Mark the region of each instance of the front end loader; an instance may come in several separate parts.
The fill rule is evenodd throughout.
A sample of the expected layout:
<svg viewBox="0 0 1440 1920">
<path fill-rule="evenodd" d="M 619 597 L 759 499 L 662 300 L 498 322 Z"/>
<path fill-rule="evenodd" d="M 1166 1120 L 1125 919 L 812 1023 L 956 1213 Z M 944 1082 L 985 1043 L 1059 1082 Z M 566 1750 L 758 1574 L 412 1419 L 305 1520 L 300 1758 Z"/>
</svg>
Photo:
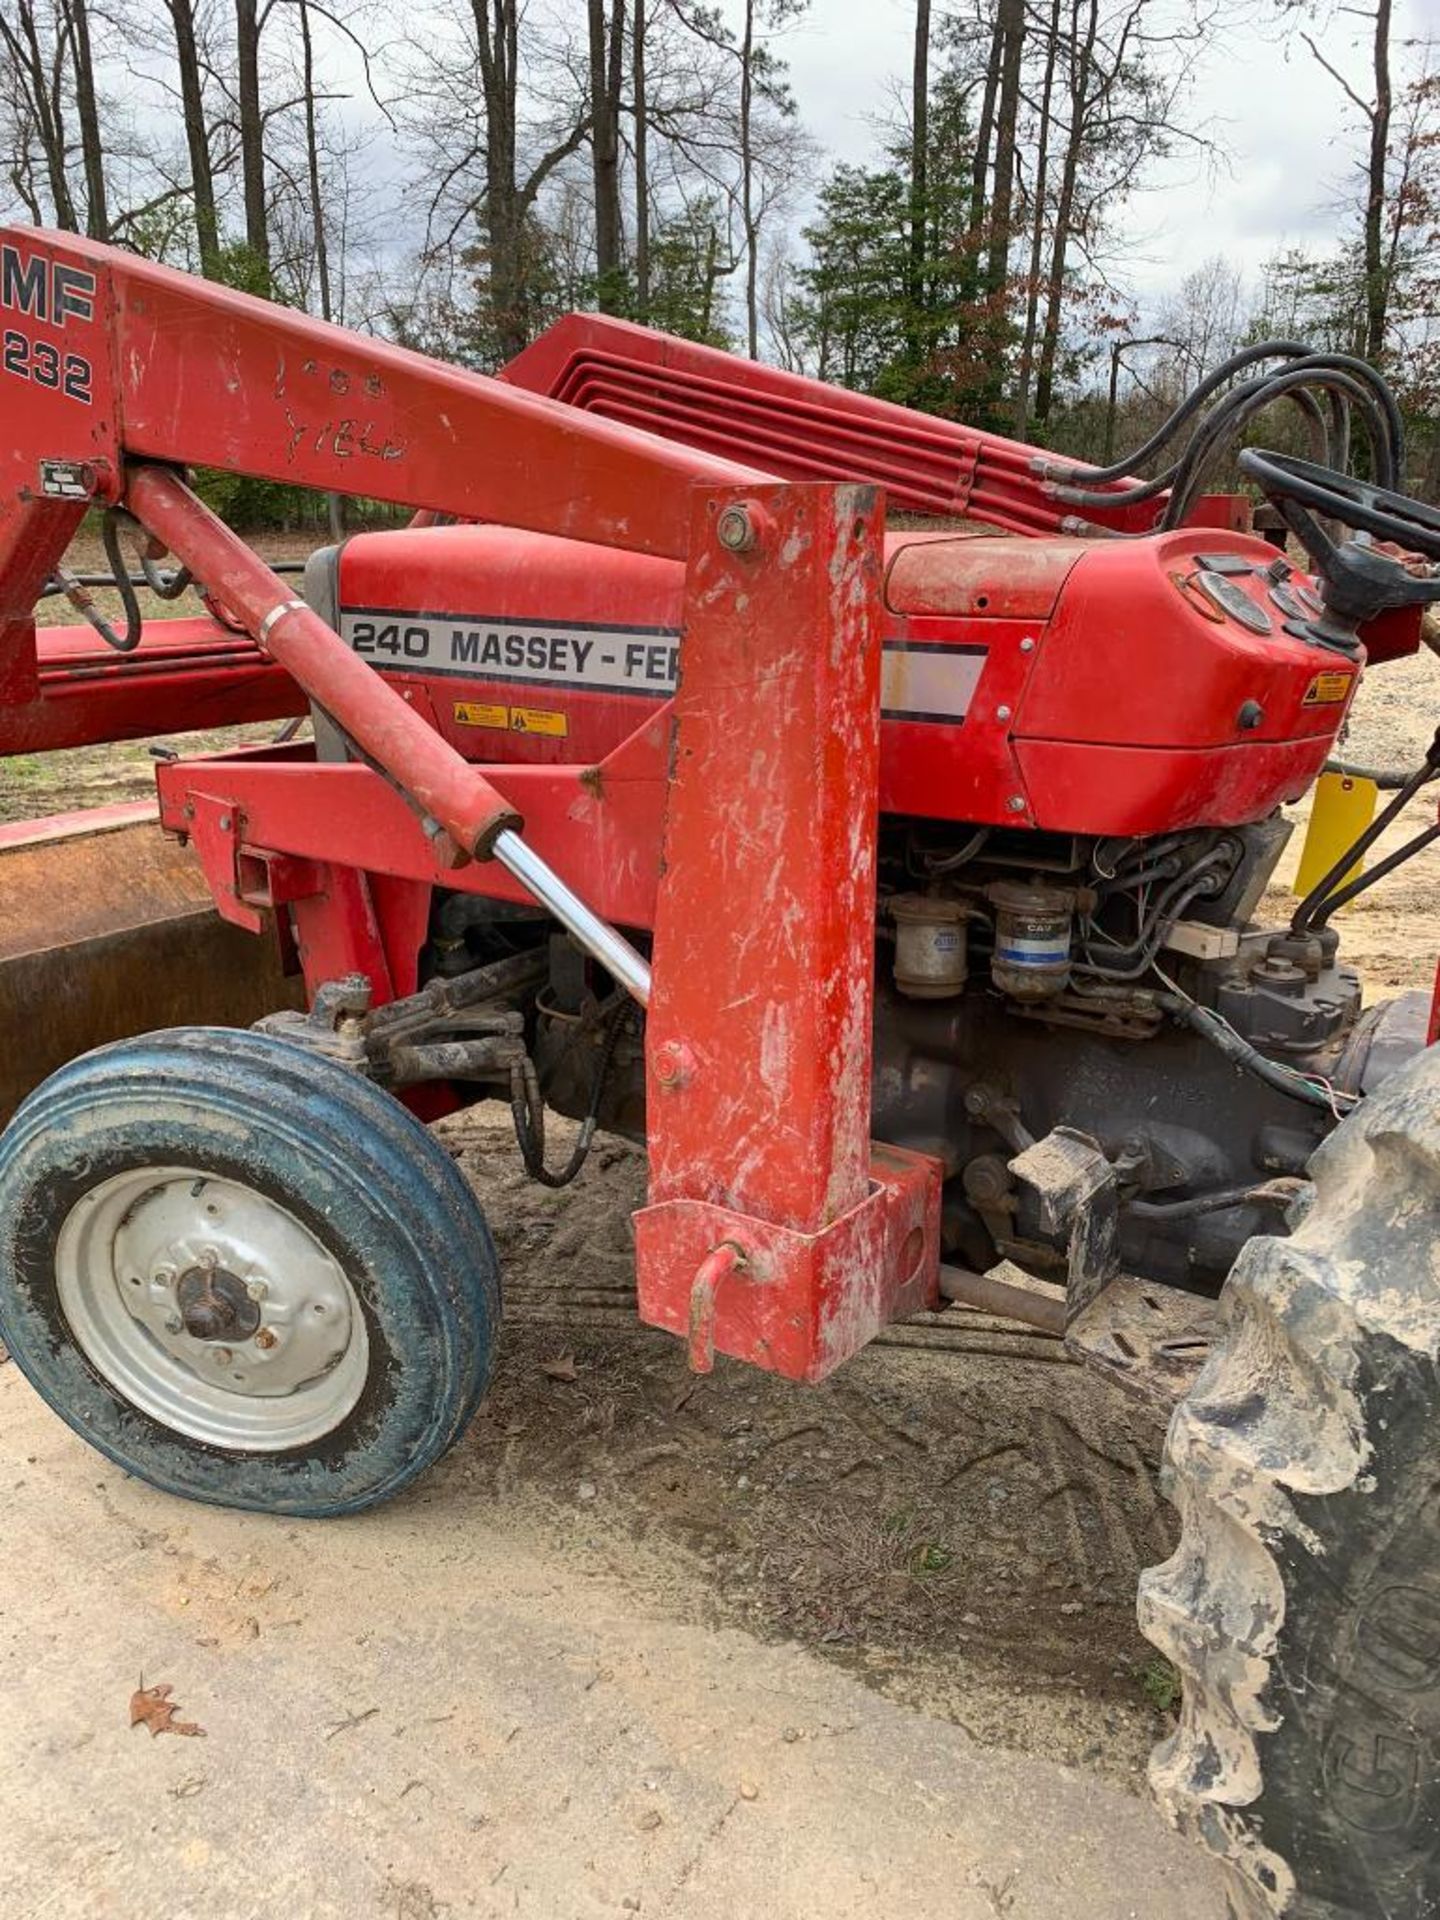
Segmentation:
<svg viewBox="0 0 1440 1920">
<path fill-rule="evenodd" d="M 1130 460 L 1103 471 L 610 321 L 572 318 L 491 381 L 62 234 L 0 234 L 6 435 L 0 447 L 0 751 L 195 726 L 189 694 L 211 688 L 210 723 L 308 714 L 314 734 L 157 764 L 159 847 L 215 908 L 170 954 L 175 976 L 208 975 L 213 939 L 251 938 L 258 1007 L 227 1007 L 79 1054 L 26 1095 L 0 1141 L 0 1338 L 54 1409 L 113 1462 L 174 1494 L 271 1513 L 313 1517 L 367 1508 L 412 1481 L 462 1434 L 491 1379 L 501 1280 L 480 1206 L 422 1122 L 484 1097 L 508 1102 L 525 1170 L 552 1187 L 576 1178 L 599 1129 L 645 1142 L 650 1188 L 635 1219 L 639 1316 L 683 1340 L 698 1371 L 723 1353 L 808 1385 L 824 1380 L 892 1319 L 954 1301 L 1045 1325 L 1123 1389 L 1174 1404 L 1165 1481 L 1184 1523 L 1177 1553 L 1143 1583 L 1141 1622 L 1184 1676 L 1181 1722 L 1152 1767 L 1161 1806 L 1221 1859 L 1239 1915 L 1418 1920 L 1440 1908 L 1440 1551 L 1432 1460 L 1440 1328 L 1440 1062 L 1429 995 L 1367 1007 L 1332 922 L 1338 907 L 1397 863 L 1354 864 L 1440 771 L 1440 741 L 1281 927 L 1256 917 L 1298 800 L 1327 764 L 1364 668 L 1412 651 L 1440 584 L 1440 516 L 1402 495 L 1403 433 L 1392 395 L 1363 362 L 1281 341 L 1246 351 Z M 57 663 L 96 640 L 37 638 L 32 612 L 88 513 L 201 586 L 211 622 L 185 639 L 130 622 L 76 699 Z M 316 551 L 297 591 L 203 506 L 186 476 L 192 464 L 395 502 L 416 520 Z M 1239 464 L 1295 544 L 1294 556 L 1249 531 L 1246 501 L 1202 492 L 1207 472 L 1276 400 L 1298 413 L 1315 459 L 1245 449 Z M 41 1016 L 67 964 L 31 944 L 18 1019 Z M 547 1110 L 581 1123 L 564 1164 L 546 1147 Z M 1370 477 L 1347 472 L 1352 429 Z M 890 526 L 886 503 L 931 524 Z"/>
</svg>

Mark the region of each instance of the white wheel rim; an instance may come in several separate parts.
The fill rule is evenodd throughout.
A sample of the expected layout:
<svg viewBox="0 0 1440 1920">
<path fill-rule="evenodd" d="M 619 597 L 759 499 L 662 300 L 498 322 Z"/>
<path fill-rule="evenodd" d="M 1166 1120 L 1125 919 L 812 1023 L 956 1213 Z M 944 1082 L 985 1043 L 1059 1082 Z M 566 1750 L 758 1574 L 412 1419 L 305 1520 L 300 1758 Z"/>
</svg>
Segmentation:
<svg viewBox="0 0 1440 1920">
<path fill-rule="evenodd" d="M 131 1170 L 111 1177 L 81 1196 L 62 1225 L 55 1253 L 57 1293 L 75 1342 L 93 1367 L 122 1397 L 175 1433 L 227 1450 L 267 1453 L 311 1445 L 338 1427 L 359 1401 L 369 1372 L 368 1335 L 357 1297 L 343 1269 L 303 1224 L 277 1202 L 234 1180 L 174 1166 Z M 195 1293 L 208 1285 L 236 1319 L 215 1337 L 198 1337 L 185 1323 L 196 1324 Z"/>
</svg>

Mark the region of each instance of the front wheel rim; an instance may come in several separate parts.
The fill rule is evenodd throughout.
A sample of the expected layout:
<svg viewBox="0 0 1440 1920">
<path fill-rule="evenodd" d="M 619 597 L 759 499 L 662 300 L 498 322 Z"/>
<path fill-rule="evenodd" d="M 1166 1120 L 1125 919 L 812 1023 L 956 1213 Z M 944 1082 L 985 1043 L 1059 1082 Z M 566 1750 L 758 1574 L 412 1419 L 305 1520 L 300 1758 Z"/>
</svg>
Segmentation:
<svg viewBox="0 0 1440 1920">
<path fill-rule="evenodd" d="M 178 1166 L 137 1168 L 109 1177 L 79 1198 L 62 1224 L 55 1252 L 56 1293 L 76 1345 L 107 1385 L 162 1426 L 193 1441 L 229 1451 L 272 1454 L 313 1444 L 339 1428 L 361 1399 L 369 1372 L 369 1338 L 357 1295 L 342 1267 L 302 1222 L 279 1202 L 236 1180 Z"/>
</svg>

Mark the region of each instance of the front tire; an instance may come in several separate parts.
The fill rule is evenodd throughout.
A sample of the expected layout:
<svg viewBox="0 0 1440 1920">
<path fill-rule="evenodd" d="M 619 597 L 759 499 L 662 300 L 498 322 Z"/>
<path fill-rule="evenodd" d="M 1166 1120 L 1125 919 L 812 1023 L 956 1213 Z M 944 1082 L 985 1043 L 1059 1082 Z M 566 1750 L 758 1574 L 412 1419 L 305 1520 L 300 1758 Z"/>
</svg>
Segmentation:
<svg viewBox="0 0 1440 1920">
<path fill-rule="evenodd" d="M 1440 1352 L 1440 1051 L 1427 1049 L 1343 1122 L 1312 1160 L 1313 1198 L 1293 1237 L 1256 1239 L 1243 1250 L 1224 1292 L 1225 1335 L 1172 1422 L 1166 1450 L 1166 1488 L 1184 1523 L 1177 1553 L 1141 1581 L 1140 1626 L 1179 1669 L 1185 1690 L 1178 1729 L 1152 1759 L 1151 1782 L 1163 1809 L 1226 1864 L 1234 1913 L 1243 1920 L 1426 1920 L 1440 1911 Z"/>
<path fill-rule="evenodd" d="M 215 1504 L 314 1518 L 352 1512 L 386 1499 L 434 1463 L 463 1432 L 488 1384 L 500 1315 L 497 1261 L 482 1212 L 446 1152 L 394 1099 L 347 1069 L 272 1035 L 187 1028 L 102 1048 L 64 1067 L 25 1101 L 0 1140 L 0 1340 L 51 1407 L 110 1460 L 160 1489 Z"/>
</svg>

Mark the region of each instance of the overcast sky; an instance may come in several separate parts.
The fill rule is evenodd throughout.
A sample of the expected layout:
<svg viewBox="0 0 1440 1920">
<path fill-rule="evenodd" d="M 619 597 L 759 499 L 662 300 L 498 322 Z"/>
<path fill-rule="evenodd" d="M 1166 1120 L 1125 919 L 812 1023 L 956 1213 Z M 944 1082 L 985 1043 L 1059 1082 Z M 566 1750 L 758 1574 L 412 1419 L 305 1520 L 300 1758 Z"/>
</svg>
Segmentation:
<svg viewBox="0 0 1440 1920">
<path fill-rule="evenodd" d="M 1257 280 L 1262 263 L 1287 244 L 1323 246 L 1335 233 L 1334 203 L 1360 150 L 1356 115 L 1304 46 L 1297 31 L 1277 28 L 1273 0 L 1239 0 L 1224 38 L 1206 53 L 1196 71 L 1190 108 L 1195 126 L 1207 125 L 1232 157 L 1230 169 L 1212 173 L 1189 156 L 1164 164 L 1121 214 L 1129 252 L 1116 277 L 1146 308 L 1201 260 L 1221 253 Z M 789 64 L 801 117 L 832 157 L 863 161 L 877 145 L 873 124 L 908 78 L 915 0 L 812 0 L 810 15 L 776 45 Z M 1335 64 L 1355 76 L 1363 93 L 1367 54 L 1355 35 L 1362 24 L 1316 6 L 1300 15 Z M 1440 34 L 1440 0 L 1396 0 L 1395 39 Z M 1166 0 L 1188 15 L 1182 0 Z"/>
</svg>

